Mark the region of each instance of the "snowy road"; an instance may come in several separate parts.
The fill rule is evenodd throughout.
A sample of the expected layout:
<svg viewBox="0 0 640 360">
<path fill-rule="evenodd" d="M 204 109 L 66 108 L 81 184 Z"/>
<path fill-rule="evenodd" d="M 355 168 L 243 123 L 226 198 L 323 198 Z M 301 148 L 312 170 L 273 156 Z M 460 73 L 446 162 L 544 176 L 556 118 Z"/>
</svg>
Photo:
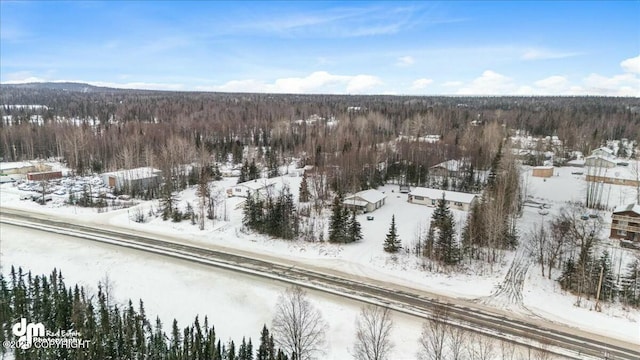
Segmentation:
<svg viewBox="0 0 640 360">
<path fill-rule="evenodd" d="M 636 345 L 602 337 L 541 321 L 519 318 L 508 313 L 500 313 L 484 307 L 457 300 L 436 301 L 415 290 L 373 280 L 352 277 L 347 274 L 309 269 L 303 264 L 292 262 L 288 264 L 273 262 L 180 244 L 166 242 L 137 235 L 125 235 L 102 229 L 98 230 L 83 226 L 64 224 L 39 217 L 37 228 L 41 229 L 46 225 L 64 229 L 59 231 L 67 232 L 71 230 L 83 232 L 79 236 L 110 241 L 119 238 L 118 242 L 123 243 L 130 247 L 145 247 L 145 251 L 152 251 L 216 266 L 220 266 L 305 285 L 345 296 L 376 303 L 387 303 L 397 310 L 418 316 L 427 317 L 433 308 L 442 305 L 446 306 L 450 316 L 458 322 L 468 324 L 494 336 L 514 340 L 521 343 L 540 342 L 549 350 L 565 355 L 578 359 L 584 359 L 586 354 L 591 354 L 595 358 L 602 358 L 605 351 L 619 359 L 634 359 L 640 356 Z M 20 212 L 4 211 L 4 215 L 15 215 Z M 6 222 L 14 222 L 5 216 L 0 219 Z"/>
</svg>

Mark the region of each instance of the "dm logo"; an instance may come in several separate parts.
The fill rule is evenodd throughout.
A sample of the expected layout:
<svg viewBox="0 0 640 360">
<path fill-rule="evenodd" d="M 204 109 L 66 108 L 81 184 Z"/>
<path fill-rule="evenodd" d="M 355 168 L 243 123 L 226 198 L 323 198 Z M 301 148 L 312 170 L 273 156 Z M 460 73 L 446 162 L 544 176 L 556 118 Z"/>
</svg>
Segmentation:
<svg viewBox="0 0 640 360">
<path fill-rule="evenodd" d="M 26 318 L 21 318 L 20 322 L 13 325 L 12 328 L 13 335 L 18 336 L 17 345 L 22 349 L 29 349 L 33 344 L 33 337 L 45 337 L 45 326 L 41 323 L 27 323 Z"/>
</svg>

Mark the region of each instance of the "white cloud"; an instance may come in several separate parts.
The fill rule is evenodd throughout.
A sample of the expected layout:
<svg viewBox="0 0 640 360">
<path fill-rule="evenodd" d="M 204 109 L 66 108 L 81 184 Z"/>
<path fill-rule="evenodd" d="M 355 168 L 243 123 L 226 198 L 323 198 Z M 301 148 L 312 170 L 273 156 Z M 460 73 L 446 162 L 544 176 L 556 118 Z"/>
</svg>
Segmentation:
<svg viewBox="0 0 640 360">
<path fill-rule="evenodd" d="M 585 94 L 596 94 L 610 96 L 629 96 L 640 97 L 640 79 L 634 74 L 628 73 L 608 77 L 597 74 L 591 74 L 583 80 L 584 86 L 582 89 Z"/>
<path fill-rule="evenodd" d="M 415 63 L 415 59 L 413 57 L 409 56 L 402 56 L 397 59 L 396 65 L 404 67 L 413 65 Z"/>
<path fill-rule="evenodd" d="M 620 65 L 625 72 L 640 74 L 640 55 L 636 56 L 637 57 L 627 59 L 621 62 Z"/>
<path fill-rule="evenodd" d="M 316 71 L 305 77 L 299 77 L 281 78 L 276 80 L 272 83 L 268 83 L 252 79 L 246 80 L 232 80 L 222 85 L 208 88 L 210 90 L 232 92 L 258 92 L 281 93 L 325 93 L 350 94 L 371 93 L 374 88 L 384 83 L 376 76 L 362 74 L 353 76 L 349 75 L 337 75 L 331 74 L 325 71 Z"/>
<path fill-rule="evenodd" d="M 182 91 L 187 88 L 182 84 L 176 83 L 160 83 L 138 82 L 117 83 L 113 82 L 89 81 L 85 83 L 96 86 L 116 88 L 129 89 L 159 90 Z M 82 83 L 83 81 L 67 81 L 70 82 L 78 82 Z"/>
<path fill-rule="evenodd" d="M 447 87 L 458 87 L 463 85 L 464 83 L 461 81 L 447 81 L 443 83 L 442 86 Z"/>
<path fill-rule="evenodd" d="M 547 78 L 539 80 L 533 83 L 537 86 L 544 88 L 556 88 L 565 86 L 568 82 L 567 78 L 563 76 L 555 75 L 556 76 L 551 76 Z"/>
<path fill-rule="evenodd" d="M 491 70 L 485 70 L 481 76 L 473 80 L 471 83 L 467 84 L 458 90 L 457 93 L 463 95 L 499 95 L 512 94 L 516 89 L 512 79 Z"/>
<path fill-rule="evenodd" d="M 582 54 L 577 52 L 564 52 L 546 49 L 537 49 L 533 48 L 531 49 L 527 49 L 521 54 L 521 59 L 526 60 L 537 60 L 558 59 L 576 56 Z"/>
<path fill-rule="evenodd" d="M 414 81 L 413 82 L 411 88 L 411 89 L 416 90 L 424 89 L 425 88 L 429 85 L 433 83 L 433 81 L 432 79 L 422 78 Z"/>
</svg>

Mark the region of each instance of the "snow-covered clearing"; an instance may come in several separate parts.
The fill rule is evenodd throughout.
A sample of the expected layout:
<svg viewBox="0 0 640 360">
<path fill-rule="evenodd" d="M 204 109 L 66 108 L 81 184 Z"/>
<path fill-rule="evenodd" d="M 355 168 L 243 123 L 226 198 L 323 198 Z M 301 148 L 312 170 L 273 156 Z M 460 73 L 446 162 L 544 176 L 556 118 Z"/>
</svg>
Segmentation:
<svg viewBox="0 0 640 360">
<path fill-rule="evenodd" d="M 37 274 L 49 274 L 54 267 L 61 270 L 68 286 L 78 282 L 95 294 L 98 282 L 105 281 L 106 274 L 113 285 L 114 299 L 123 306 L 130 297 L 136 303 L 139 298 L 143 299 L 147 315 L 160 317 L 166 329 L 170 329 L 171 319 L 176 318 L 181 326 L 189 325 L 197 314 L 202 320 L 206 315 L 223 341 L 231 339 L 238 342 L 244 336 L 250 337 L 256 345 L 263 324 L 270 326 L 278 295 L 285 290 L 286 285 L 280 282 L 240 274 L 156 255 L 145 254 L 141 257 L 139 252 L 58 235 L 4 225 L 0 229 L 2 240 L 2 270 L 6 275 L 11 265 L 20 266 Z M 362 304 L 318 291 L 307 290 L 313 303 L 322 313 L 330 328 L 327 335 L 326 359 L 351 359 L 349 351 L 355 338 L 355 322 Z M 391 358 L 400 359 L 413 359 L 417 351 L 421 325 L 418 319 L 395 311 L 392 316 L 395 324 L 392 336 L 395 347 Z"/>
<path fill-rule="evenodd" d="M 426 270 L 422 260 L 408 254 L 388 255 L 381 248 L 393 214 L 395 215 L 401 240 L 404 247 L 410 246 L 419 231 L 425 231 L 434 208 L 407 203 L 406 194 L 400 194 L 396 185 L 390 185 L 379 188 L 387 195 L 385 206 L 369 214 L 375 218 L 369 221 L 365 215 L 358 215 L 363 231 L 364 239 L 358 243 L 346 245 L 335 245 L 324 242 L 284 241 L 242 231 L 242 198 L 227 198 L 222 196 L 216 211 L 222 216 L 225 212 L 229 221 L 208 219 L 204 231 L 186 221 L 176 223 L 151 216 L 145 224 L 132 221 L 134 208 L 98 213 L 97 210 L 62 206 L 62 198 L 44 206 L 28 201 L 19 201 L 19 191 L 9 183 L 0 187 L 0 205 L 49 213 L 95 224 L 124 227 L 147 232 L 172 236 L 205 246 L 210 244 L 291 259 L 359 275 L 409 286 L 442 295 L 481 301 L 494 293 L 507 274 L 515 254 L 511 252 L 505 253 L 501 263 L 492 269 L 479 264 L 467 264 L 463 273 L 454 273 L 438 269 Z M 518 271 L 525 278 L 521 290 L 521 306 L 511 308 L 507 300 L 495 300 L 492 305 L 573 326 L 584 330 L 640 344 L 640 313 L 636 310 L 625 310 L 618 304 L 607 304 L 601 313 L 592 310 L 593 303 L 583 302 L 581 307 L 574 307 L 575 296 L 562 292 L 554 280 L 559 274 L 555 273 L 551 280 L 542 277 L 537 264 L 530 264 L 526 272 Z M 583 201 L 586 185 L 583 175 L 572 175 L 578 168 L 555 168 L 558 175 L 547 179 L 532 177 L 529 167 L 523 170 L 527 192 L 536 201 L 550 204 L 549 215 L 541 215 L 538 208 L 526 207 L 519 223 L 519 234 L 526 234 L 535 225 L 556 214 L 566 201 Z M 635 198 L 635 188 L 606 184 L 605 191 L 610 208 L 631 201 Z M 620 248 L 616 242 L 605 240 L 602 246 L 610 249 L 613 262 L 623 265 L 635 255 L 631 250 Z M 198 202 L 193 188 L 179 194 L 183 209 L 188 201 L 196 209 Z M 296 199 L 301 177 L 282 176 L 281 183 L 287 184 Z M 235 184 L 237 178 L 226 178 L 212 185 L 223 195 L 226 189 Z M 144 215 L 158 209 L 158 201 L 146 201 L 137 206 Z M 464 223 L 466 213 L 453 210 L 459 231 Z M 603 221 L 610 221 L 610 212 L 603 214 Z M 321 226 L 327 226 L 329 221 L 325 218 Z M 136 297 L 135 293 L 127 293 L 126 297 Z M 190 321 L 191 314 L 184 321 Z"/>
</svg>

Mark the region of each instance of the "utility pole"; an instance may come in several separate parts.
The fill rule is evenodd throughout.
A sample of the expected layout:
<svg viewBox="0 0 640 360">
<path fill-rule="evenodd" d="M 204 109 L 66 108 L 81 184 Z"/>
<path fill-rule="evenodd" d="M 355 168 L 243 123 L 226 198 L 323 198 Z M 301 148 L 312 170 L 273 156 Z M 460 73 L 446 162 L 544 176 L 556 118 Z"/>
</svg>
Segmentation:
<svg viewBox="0 0 640 360">
<path fill-rule="evenodd" d="M 598 286 L 596 300 L 596 307 L 595 305 L 596 311 L 601 312 L 601 308 L 600 305 L 599 300 L 601 289 L 603 277 L 604 268 L 604 264 L 602 264 L 600 273 Z"/>
</svg>

